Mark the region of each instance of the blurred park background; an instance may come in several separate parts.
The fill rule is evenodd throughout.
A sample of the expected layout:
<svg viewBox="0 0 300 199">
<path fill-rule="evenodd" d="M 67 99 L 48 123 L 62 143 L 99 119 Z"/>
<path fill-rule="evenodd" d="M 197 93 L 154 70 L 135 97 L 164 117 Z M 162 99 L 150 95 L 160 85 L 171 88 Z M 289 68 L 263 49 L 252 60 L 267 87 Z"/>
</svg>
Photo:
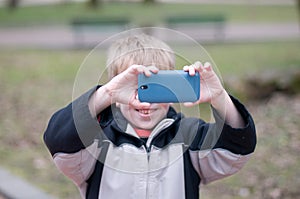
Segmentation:
<svg viewBox="0 0 300 199">
<path fill-rule="evenodd" d="M 257 126 L 258 144 L 253 157 L 243 170 L 237 174 L 224 180 L 201 187 L 201 199 L 229 199 L 257 198 L 262 199 L 295 199 L 300 197 L 300 122 L 299 118 L 300 114 L 300 5 L 299 1 L 287 0 L 138 0 L 131 1 L 121 0 L 48 0 L 0 0 L 0 87 L 1 91 L 0 104 L 0 168 L 5 170 L 43 191 L 57 198 L 68 199 L 79 199 L 79 193 L 71 182 L 57 171 L 42 141 L 43 132 L 51 115 L 59 108 L 69 103 L 72 99 L 74 83 L 81 65 L 94 47 L 114 34 L 131 28 L 150 27 L 170 28 L 190 36 L 203 46 L 218 67 L 226 88 L 246 104 L 253 116 Z M 178 42 L 170 36 L 166 42 L 178 44 L 183 51 L 191 56 L 192 61 L 199 59 L 195 46 L 182 42 Z M 96 58 L 98 69 L 104 70 L 106 45 L 102 45 Z M 179 60 L 177 67 L 185 63 Z M 0 176 L 0 182 L 8 180 Z"/>
</svg>

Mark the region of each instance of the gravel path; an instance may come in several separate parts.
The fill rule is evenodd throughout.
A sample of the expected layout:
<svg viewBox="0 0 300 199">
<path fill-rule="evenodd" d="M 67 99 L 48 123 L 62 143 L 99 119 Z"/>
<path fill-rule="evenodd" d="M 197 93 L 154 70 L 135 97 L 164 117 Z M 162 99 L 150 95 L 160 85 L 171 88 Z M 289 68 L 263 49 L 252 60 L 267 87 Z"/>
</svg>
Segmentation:
<svg viewBox="0 0 300 199">
<path fill-rule="evenodd" d="M 12 48 L 16 47 L 21 48 L 52 48 L 56 49 L 67 48 L 75 48 L 78 44 L 78 35 L 75 34 L 70 26 L 36 26 L 32 27 L 28 27 L 0 28 L 0 48 Z M 251 42 L 270 41 L 291 40 L 300 39 L 300 29 L 298 23 L 262 23 L 256 24 L 257 23 L 242 24 L 226 24 L 223 30 L 223 37 L 217 41 L 218 42 Z M 178 27 L 177 31 L 181 32 L 190 36 L 194 39 L 201 43 L 210 42 L 216 42 L 215 36 L 212 28 L 199 26 L 195 28 L 187 27 L 182 28 Z M 86 30 L 82 35 L 84 38 L 80 45 L 90 46 L 94 46 L 111 36 L 124 30 L 106 31 L 108 30 L 96 30 L 90 31 Z M 171 35 L 166 35 L 166 40 L 174 40 Z M 176 41 L 179 40 L 177 36 Z"/>
</svg>

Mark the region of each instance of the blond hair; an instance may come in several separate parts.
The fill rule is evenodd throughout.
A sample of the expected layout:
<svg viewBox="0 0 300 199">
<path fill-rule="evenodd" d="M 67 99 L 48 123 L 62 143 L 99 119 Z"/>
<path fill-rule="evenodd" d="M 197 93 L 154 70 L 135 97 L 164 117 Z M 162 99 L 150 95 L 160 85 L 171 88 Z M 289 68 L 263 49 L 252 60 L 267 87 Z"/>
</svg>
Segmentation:
<svg viewBox="0 0 300 199">
<path fill-rule="evenodd" d="M 137 35 L 132 35 L 122 39 L 115 41 L 111 46 L 108 51 L 107 63 L 108 71 L 108 78 L 111 79 L 115 76 L 127 69 L 129 66 L 134 64 L 148 66 L 154 65 L 161 70 L 175 70 L 175 60 L 174 53 L 170 47 L 166 43 L 151 36 L 144 34 L 139 34 Z"/>
</svg>

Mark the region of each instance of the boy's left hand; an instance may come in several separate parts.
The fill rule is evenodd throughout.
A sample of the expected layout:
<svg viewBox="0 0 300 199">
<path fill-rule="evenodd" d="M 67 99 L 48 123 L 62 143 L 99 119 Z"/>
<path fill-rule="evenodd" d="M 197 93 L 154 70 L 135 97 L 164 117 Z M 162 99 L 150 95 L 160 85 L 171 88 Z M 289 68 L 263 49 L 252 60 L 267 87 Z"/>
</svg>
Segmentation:
<svg viewBox="0 0 300 199">
<path fill-rule="evenodd" d="M 210 63 L 206 62 L 203 66 L 201 62 L 198 61 L 193 64 L 189 66 L 185 66 L 184 65 L 183 70 L 188 72 L 191 76 L 195 75 L 196 72 L 199 72 L 200 76 L 200 99 L 197 101 L 192 103 L 190 102 L 184 103 L 184 105 L 189 106 L 190 106 L 206 102 L 212 103 L 213 100 L 223 94 L 225 90 L 224 89 L 222 84 L 220 80 L 214 71 Z"/>
<path fill-rule="evenodd" d="M 184 103 L 184 105 L 189 106 L 199 104 L 205 102 L 209 102 L 215 109 L 224 120 L 227 124 L 234 128 L 243 128 L 245 125 L 244 119 L 241 116 L 239 112 L 236 108 L 230 97 L 225 90 L 220 80 L 214 71 L 210 63 L 206 62 L 203 66 L 199 61 L 189 66 L 184 66 L 184 70 L 189 72 L 190 75 L 194 75 L 197 70 L 200 74 L 200 99 L 193 103 Z M 230 112 L 230 114 L 226 113 Z"/>
</svg>

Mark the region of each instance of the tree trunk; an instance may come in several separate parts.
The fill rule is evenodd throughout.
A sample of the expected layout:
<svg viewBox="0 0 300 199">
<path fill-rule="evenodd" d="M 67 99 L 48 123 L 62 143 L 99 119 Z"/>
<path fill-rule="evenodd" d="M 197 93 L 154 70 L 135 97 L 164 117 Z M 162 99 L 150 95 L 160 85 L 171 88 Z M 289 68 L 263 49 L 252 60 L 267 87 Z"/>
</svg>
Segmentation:
<svg viewBox="0 0 300 199">
<path fill-rule="evenodd" d="M 8 3 L 8 8 L 11 10 L 13 10 L 17 8 L 19 4 L 19 0 L 8 0 L 7 5 Z"/>
<path fill-rule="evenodd" d="M 101 0 L 89 0 L 89 6 L 92 8 L 96 8 L 100 6 L 101 2 Z"/>
<path fill-rule="evenodd" d="M 149 3 L 154 4 L 155 2 L 155 0 L 144 0 L 144 3 Z"/>
</svg>

